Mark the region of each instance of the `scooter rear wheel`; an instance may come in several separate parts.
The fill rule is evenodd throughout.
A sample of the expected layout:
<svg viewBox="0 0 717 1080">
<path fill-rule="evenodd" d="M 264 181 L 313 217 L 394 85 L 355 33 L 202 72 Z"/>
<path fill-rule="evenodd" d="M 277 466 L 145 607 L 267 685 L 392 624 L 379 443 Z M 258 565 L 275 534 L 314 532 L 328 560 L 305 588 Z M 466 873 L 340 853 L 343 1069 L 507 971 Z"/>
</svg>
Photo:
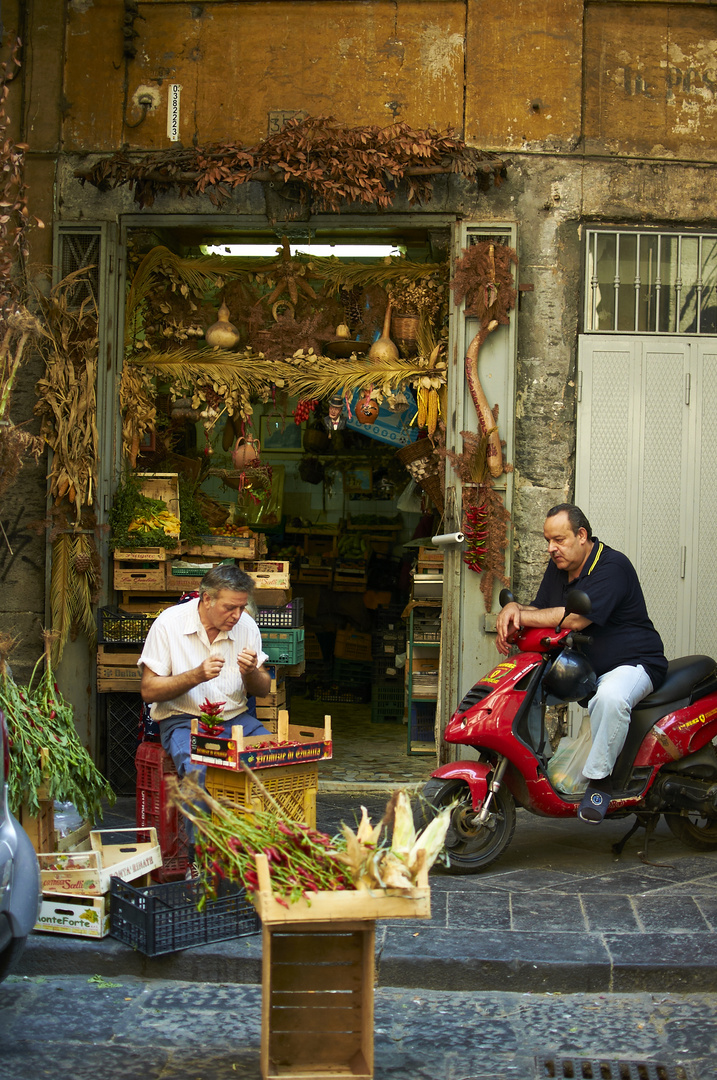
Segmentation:
<svg viewBox="0 0 717 1080">
<path fill-rule="evenodd" d="M 485 824 L 477 826 L 472 822 L 478 812 L 473 809 L 469 786 L 464 781 L 456 779 L 446 780 L 431 779 L 427 782 L 414 815 L 416 829 L 421 830 L 433 819 L 441 808 L 455 802 L 445 842 L 445 850 L 448 857 L 447 872 L 454 874 L 469 874 L 479 872 L 499 858 L 512 839 L 516 822 L 515 804 L 511 794 L 504 786 L 499 789 L 492 804 L 493 810 Z"/>
<path fill-rule="evenodd" d="M 668 826 L 673 835 L 684 844 L 694 850 L 705 851 L 717 849 L 717 823 L 701 817 L 692 818 L 676 814 L 664 814 Z"/>
</svg>

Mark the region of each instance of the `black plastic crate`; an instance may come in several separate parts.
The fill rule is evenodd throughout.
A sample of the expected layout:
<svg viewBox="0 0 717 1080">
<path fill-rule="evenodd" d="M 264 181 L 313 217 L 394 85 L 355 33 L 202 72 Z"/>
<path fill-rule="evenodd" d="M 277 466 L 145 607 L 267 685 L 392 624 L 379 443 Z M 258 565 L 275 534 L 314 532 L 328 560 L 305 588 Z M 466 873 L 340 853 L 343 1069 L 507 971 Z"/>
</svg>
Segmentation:
<svg viewBox="0 0 717 1080">
<path fill-rule="evenodd" d="M 115 692 L 101 695 L 105 699 L 106 749 L 107 757 L 106 776 L 113 790 L 119 795 L 135 795 L 137 778 L 135 758 L 138 742 L 139 723 L 142 717 L 142 699 L 138 693 L 122 692 Z"/>
<path fill-rule="evenodd" d="M 127 613 L 114 608 L 99 608 L 98 617 L 98 644 L 142 644 L 145 640 L 148 632 L 156 616 Z"/>
<path fill-rule="evenodd" d="M 372 677 L 372 662 L 353 661 L 335 658 L 333 662 L 332 677 L 335 682 L 353 689 L 366 686 L 370 688 Z"/>
<path fill-rule="evenodd" d="M 259 608 L 255 620 L 260 629 L 283 628 L 294 628 L 303 626 L 304 620 L 304 597 L 297 597 L 283 607 L 271 608 Z"/>
<path fill-rule="evenodd" d="M 217 885 L 217 899 L 208 899 L 202 911 L 197 911 L 197 905 L 205 890 L 201 880 L 173 882 L 137 888 L 113 876 L 110 888 L 110 935 L 150 957 L 223 940 L 255 934 L 260 931 L 260 920 L 244 889 L 236 885 L 221 880 Z"/>
<path fill-rule="evenodd" d="M 374 682 L 372 686 L 371 709 L 371 723 L 402 723 L 404 714 L 405 690 L 403 682 L 398 683 L 382 683 Z"/>
</svg>

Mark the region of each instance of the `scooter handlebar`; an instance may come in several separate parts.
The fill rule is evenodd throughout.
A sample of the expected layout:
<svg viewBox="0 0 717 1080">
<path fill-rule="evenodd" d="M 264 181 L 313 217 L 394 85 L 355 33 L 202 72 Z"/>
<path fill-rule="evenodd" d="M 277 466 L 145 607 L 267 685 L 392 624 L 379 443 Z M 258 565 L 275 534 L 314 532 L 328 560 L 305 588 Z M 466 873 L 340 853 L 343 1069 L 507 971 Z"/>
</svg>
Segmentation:
<svg viewBox="0 0 717 1080">
<path fill-rule="evenodd" d="M 573 632 L 570 636 L 573 643 L 577 645 L 590 646 L 593 642 L 593 637 L 590 635 L 583 634 L 579 632 Z"/>
</svg>

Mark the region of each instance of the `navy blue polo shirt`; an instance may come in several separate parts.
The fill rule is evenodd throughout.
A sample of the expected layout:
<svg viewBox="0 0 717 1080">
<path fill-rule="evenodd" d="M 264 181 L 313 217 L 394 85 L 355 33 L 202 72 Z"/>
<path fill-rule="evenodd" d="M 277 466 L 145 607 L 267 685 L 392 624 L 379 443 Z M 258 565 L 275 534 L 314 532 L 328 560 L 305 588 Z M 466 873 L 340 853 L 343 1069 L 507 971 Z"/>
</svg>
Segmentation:
<svg viewBox="0 0 717 1080">
<path fill-rule="evenodd" d="M 550 560 L 533 606 L 539 608 L 564 607 L 566 594 L 572 589 L 580 589 L 590 597 L 592 607 L 590 617 L 591 625 L 585 632 L 593 638 L 593 643 L 582 650 L 590 661 L 598 677 L 620 665 L 643 665 L 656 691 L 662 683 L 668 668 L 662 641 L 648 615 L 642 590 L 634 567 L 624 554 L 609 547 L 593 536 L 593 548 L 578 578 L 569 583 L 567 571 L 559 568 Z"/>
</svg>

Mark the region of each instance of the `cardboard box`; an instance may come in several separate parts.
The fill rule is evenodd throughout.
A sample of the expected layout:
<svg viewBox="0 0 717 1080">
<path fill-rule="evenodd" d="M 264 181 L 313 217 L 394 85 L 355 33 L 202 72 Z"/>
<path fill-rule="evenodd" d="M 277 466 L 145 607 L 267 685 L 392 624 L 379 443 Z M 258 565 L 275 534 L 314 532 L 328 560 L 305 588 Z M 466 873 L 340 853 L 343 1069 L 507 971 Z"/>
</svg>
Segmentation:
<svg viewBox="0 0 717 1080">
<path fill-rule="evenodd" d="M 155 828 L 144 829 L 94 830 L 90 832 L 91 852 L 53 852 L 38 855 L 43 894 L 56 896 L 75 895 L 86 897 L 101 895 L 109 891 L 111 877 L 116 876 L 128 882 L 147 874 L 153 869 L 162 865 L 162 858 Z M 148 841 L 137 841 L 143 835 L 148 835 Z M 109 843 L 110 838 L 120 843 Z M 123 833 L 126 839 L 120 839 Z"/>
<path fill-rule="evenodd" d="M 109 934 L 110 922 L 109 895 L 91 896 L 76 896 L 43 896 L 40 912 L 34 928 L 37 931 L 52 932 L 94 938 L 103 938 Z"/>
</svg>

